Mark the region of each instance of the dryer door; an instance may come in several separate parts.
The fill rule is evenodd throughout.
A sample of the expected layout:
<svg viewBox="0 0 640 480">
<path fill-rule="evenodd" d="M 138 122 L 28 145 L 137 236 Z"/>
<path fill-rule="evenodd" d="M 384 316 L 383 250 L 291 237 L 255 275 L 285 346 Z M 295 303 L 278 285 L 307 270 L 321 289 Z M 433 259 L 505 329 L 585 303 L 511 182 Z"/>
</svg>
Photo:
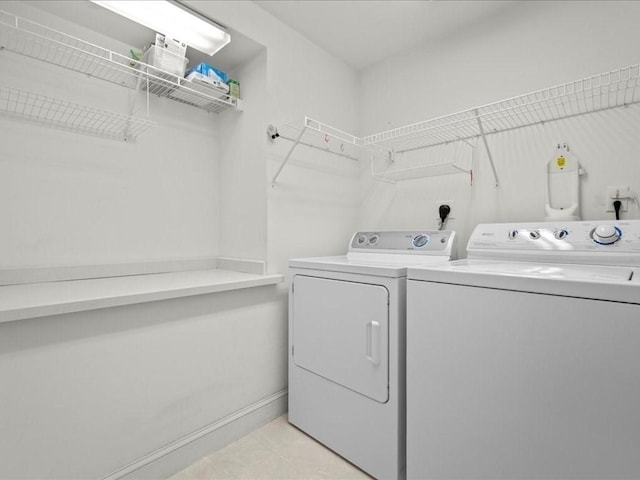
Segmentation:
<svg viewBox="0 0 640 480">
<path fill-rule="evenodd" d="M 293 357 L 295 365 L 384 404 L 388 399 L 388 346 L 389 292 L 384 286 L 297 275 L 293 278 L 293 309 L 292 313 L 293 343 Z"/>
</svg>

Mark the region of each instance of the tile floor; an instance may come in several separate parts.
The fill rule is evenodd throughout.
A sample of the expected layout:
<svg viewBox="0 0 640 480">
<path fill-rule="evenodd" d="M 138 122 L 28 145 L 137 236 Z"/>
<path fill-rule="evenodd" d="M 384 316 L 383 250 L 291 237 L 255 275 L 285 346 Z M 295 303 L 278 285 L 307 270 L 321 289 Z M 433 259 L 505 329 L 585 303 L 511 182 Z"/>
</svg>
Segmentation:
<svg viewBox="0 0 640 480">
<path fill-rule="evenodd" d="M 207 456 L 172 476 L 169 480 L 288 480 L 341 480 L 372 479 L 368 475 L 288 423 L 286 415 L 284 415 L 222 449 Z"/>
</svg>

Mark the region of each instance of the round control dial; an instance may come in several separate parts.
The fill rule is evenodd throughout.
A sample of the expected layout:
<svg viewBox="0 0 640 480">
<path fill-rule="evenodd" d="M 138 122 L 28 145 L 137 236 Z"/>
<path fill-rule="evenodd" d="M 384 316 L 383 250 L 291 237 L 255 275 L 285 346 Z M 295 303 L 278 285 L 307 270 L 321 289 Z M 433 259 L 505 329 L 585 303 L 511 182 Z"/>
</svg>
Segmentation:
<svg viewBox="0 0 640 480">
<path fill-rule="evenodd" d="M 563 229 L 559 230 L 556 230 L 554 233 L 554 238 L 560 240 L 565 239 L 568 235 L 568 231 Z"/>
<path fill-rule="evenodd" d="M 373 246 L 376 245 L 379 239 L 380 238 L 376 235 L 373 235 L 369 238 L 368 243 L 368 244 Z"/>
<path fill-rule="evenodd" d="M 356 241 L 359 246 L 364 245 L 367 241 L 367 236 L 365 235 L 359 235 Z"/>
<path fill-rule="evenodd" d="M 513 239 L 517 238 L 519 231 L 514 229 L 515 230 L 511 230 L 507 233 L 509 239 Z"/>
<path fill-rule="evenodd" d="M 608 225 L 600 225 L 591 232 L 591 236 L 594 241 L 599 244 L 604 245 L 610 245 L 618 241 L 622 236 L 621 230 L 617 227 L 612 226 Z"/>
<path fill-rule="evenodd" d="M 540 238 L 541 236 L 541 234 L 539 230 L 532 230 L 531 232 L 530 230 L 529 236 L 531 239 L 536 240 Z"/>
<path fill-rule="evenodd" d="M 412 243 L 414 247 L 418 248 L 422 248 L 426 246 L 429 242 L 429 235 L 425 234 L 419 234 L 415 236 L 414 236 L 412 240 Z"/>
</svg>

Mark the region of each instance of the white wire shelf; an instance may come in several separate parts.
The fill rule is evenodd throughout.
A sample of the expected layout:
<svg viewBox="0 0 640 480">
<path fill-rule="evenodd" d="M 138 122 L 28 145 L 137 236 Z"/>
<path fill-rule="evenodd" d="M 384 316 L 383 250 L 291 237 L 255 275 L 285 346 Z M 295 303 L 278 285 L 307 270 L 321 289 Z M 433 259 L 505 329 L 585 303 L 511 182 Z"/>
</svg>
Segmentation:
<svg viewBox="0 0 640 480">
<path fill-rule="evenodd" d="M 212 113 L 219 113 L 231 109 L 239 109 L 239 100 L 228 95 L 210 86 L 183 78 L 161 70 L 156 67 L 140 62 L 136 62 L 136 71 L 139 88 L 161 97 L 165 97 L 178 102 L 203 109 Z"/>
<path fill-rule="evenodd" d="M 361 160 L 363 153 L 367 154 L 372 148 L 364 148 L 363 139 L 313 119 L 305 117 L 302 123 L 289 123 L 276 128 L 270 125 L 266 131 L 271 140 L 282 139 L 292 142 L 291 146 L 272 180 L 272 187 L 276 184 L 278 178 L 296 148 L 300 146 L 323 151 L 337 156 L 356 161 Z"/>
<path fill-rule="evenodd" d="M 475 108 L 375 134 L 363 138 L 364 145 L 382 145 L 396 152 L 403 152 L 487 135 L 618 107 L 625 106 L 640 102 L 640 90 L 638 86 L 640 75 L 640 65 L 634 65 L 612 71 Z"/>
<path fill-rule="evenodd" d="M 425 177 L 430 177 L 465 173 L 471 175 L 472 171 L 472 157 L 474 145 L 468 141 L 460 141 L 434 146 L 427 150 L 412 150 L 390 155 L 372 155 L 371 174 L 376 179 L 391 183 Z"/>
<path fill-rule="evenodd" d="M 640 103 L 640 90 L 638 86 L 640 75 L 640 64 L 627 67 L 593 76 L 475 108 L 375 134 L 362 138 L 365 145 L 385 147 L 391 151 L 394 158 L 398 155 L 440 145 L 467 140 L 482 137 L 497 187 L 499 182 L 492 156 L 486 139 L 488 135 L 619 107 Z"/>
<path fill-rule="evenodd" d="M 390 182 L 458 173 L 472 174 L 471 155 L 476 139 L 481 138 L 484 144 L 497 187 L 498 177 L 486 138 L 489 135 L 558 120 L 640 103 L 640 65 L 633 65 L 608 72 L 456 113 L 359 138 L 305 117 L 303 126 L 285 125 L 277 132 L 294 143 L 273 179 L 273 185 L 298 144 L 303 144 L 350 158 L 360 158 L 363 152 L 369 152 L 372 159 L 372 174 L 374 178 Z M 464 160 L 457 156 L 443 155 L 422 155 L 422 151 L 439 147 L 461 145 L 472 146 L 468 158 Z M 328 145 L 333 138 L 340 147 L 340 151 L 331 150 Z M 357 147 L 357 153 L 346 153 L 345 144 L 353 151 L 353 147 Z"/>
<path fill-rule="evenodd" d="M 140 134 L 157 124 L 153 121 L 90 107 L 13 88 L 0 85 L 0 113 L 29 120 L 50 124 L 72 131 L 91 134 L 113 139 L 128 141 L 133 141 Z"/>
<path fill-rule="evenodd" d="M 441 162 L 422 166 L 399 168 L 391 166 L 388 169 L 374 170 L 372 172 L 373 177 L 391 183 L 425 177 L 430 177 L 466 173 L 470 174 L 471 170 L 462 167 L 458 167 L 454 162 Z"/>
<path fill-rule="evenodd" d="M 238 100 L 227 95 L 223 96 L 212 90 L 186 79 L 93 44 L 4 11 L 0 10 L 0 49 L 4 49 L 129 88 L 134 88 L 146 85 L 149 92 L 216 113 L 226 110 L 238 108 Z"/>
</svg>

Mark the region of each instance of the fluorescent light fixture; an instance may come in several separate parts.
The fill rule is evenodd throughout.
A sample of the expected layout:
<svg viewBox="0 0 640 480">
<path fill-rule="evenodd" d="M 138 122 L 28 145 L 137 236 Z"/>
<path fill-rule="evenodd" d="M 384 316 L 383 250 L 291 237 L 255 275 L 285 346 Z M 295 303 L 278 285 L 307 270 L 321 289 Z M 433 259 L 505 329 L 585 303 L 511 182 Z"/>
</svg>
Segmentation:
<svg viewBox="0 0 640 480">
<path fill-rule="evenodd" d="M 221 27 L 210 22 L 180 6 L 177 2 L 162 0 L 90 0 L 95 4 L 99 5 L 167 36 L 180 41 L 202 52 L 213 55 L 230 42 L 230 35 Z"/>
</svg>

